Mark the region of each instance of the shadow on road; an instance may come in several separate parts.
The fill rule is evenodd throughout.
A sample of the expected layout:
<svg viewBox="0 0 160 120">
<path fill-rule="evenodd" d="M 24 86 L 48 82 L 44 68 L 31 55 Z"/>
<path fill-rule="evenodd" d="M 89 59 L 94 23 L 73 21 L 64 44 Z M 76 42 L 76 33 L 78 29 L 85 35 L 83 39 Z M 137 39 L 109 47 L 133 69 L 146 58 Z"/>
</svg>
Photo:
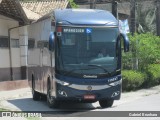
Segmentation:
<svg viewBox="0 0 160 120">
<path fill-rule="evenodd" d="M 20 98 L 22 99 L 18 99 L 8 100 L 8 102 L 16 107 L 21 111 L 26 112 L 41 112 L 43 116 L 48 116 L 46 117 L 53 116 L 74 116 L 78 114 L 86 112 L 92 110 L 96 109 L 97 108 L 92 105 L 93 104 L 87 103 L 81 103 L 67 102 L 67 103 L 65 102 L 61 103 L 61 105 L 59 109 L 49 108 L 47 105 L 46 101 L 44 100 L 37 101 L 33 101 L 33 99 L 31 98 Z"/>
</svg>

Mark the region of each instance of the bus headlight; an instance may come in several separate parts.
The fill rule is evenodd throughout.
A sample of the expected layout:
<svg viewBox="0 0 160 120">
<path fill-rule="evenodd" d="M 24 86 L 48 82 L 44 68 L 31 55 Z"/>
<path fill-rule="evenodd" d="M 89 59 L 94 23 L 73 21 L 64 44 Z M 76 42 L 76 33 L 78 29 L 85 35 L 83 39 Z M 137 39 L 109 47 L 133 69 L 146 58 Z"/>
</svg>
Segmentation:
<svg viewBox="0 0 160 120">
<path fill-rule="evenodd" d="M 59 90 L 58 89 L 58 93 L 63 96 L 66 97 L 67 97 L 67 93 L 65 91 Z"/>
<path fill-rule="evenodd" d="M 121 80 L 108 84 L 111 86 L 116 86 L 122 83 L 122 78 Z"/>
<path fill-rule="evenodd" d="M 56 79 L 56 82 L 64 86 L 68 86 L 71 85 L 67 82 L 61 81 Z"/>
</svg>

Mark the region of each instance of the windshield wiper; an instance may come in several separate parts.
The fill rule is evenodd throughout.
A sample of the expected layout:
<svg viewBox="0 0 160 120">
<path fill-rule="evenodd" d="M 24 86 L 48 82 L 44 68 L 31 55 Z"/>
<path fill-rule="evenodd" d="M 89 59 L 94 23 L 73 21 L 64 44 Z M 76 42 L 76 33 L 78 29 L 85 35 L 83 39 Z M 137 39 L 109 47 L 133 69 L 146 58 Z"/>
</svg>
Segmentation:
<svg viewBox="0 0 160 120">
<path fill-rule="evenodd" d="M 74 72 L 74 71 L 81 70 L 90 70 L 92 68 L 84 68 L 82 69 L 73 69 L 69 71 L 64 73 L 63 75 L 66 76 L 64 75 L 68 75 Z"/>
<path fill-rule="evenodd" d="M 86 65 L 88 66 L 95 67 L 103 69 L 105 73 L 109 74 L 110 75 L 112 74 L 105 68 L 99 65 L 91 64 Z"/>
</svg>

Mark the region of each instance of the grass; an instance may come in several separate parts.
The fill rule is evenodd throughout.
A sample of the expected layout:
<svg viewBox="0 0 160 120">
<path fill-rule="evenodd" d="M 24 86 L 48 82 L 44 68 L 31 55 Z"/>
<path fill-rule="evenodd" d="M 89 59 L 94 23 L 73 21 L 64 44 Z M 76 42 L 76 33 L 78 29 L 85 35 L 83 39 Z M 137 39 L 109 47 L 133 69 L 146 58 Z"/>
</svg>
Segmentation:
<svg viewBox="0 0 160 120">
<path fill-rule="evenodd" d="M 9 111 L 9 110 L 2 108 L 0 108 L 1 113 L 3 111 Z"/>
</svg>

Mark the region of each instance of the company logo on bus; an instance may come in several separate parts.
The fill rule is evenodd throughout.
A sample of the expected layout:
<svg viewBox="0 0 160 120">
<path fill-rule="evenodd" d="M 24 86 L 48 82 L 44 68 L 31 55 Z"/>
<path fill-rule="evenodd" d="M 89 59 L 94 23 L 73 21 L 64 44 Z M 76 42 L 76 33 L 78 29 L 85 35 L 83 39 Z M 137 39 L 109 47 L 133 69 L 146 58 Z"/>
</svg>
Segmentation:
<svg viewBox="0 0 160 120">
<path fill-rule="evenodd" d="M 97 76 L 95 75 L 83 75 L 84 78 L 97 78 Z"/>
<path fill-rule="evenodd" d="M 87 88 L 87 90 L 91 91 L 92 90 L 92 86 L 89 85 Z"/>
</svg>

